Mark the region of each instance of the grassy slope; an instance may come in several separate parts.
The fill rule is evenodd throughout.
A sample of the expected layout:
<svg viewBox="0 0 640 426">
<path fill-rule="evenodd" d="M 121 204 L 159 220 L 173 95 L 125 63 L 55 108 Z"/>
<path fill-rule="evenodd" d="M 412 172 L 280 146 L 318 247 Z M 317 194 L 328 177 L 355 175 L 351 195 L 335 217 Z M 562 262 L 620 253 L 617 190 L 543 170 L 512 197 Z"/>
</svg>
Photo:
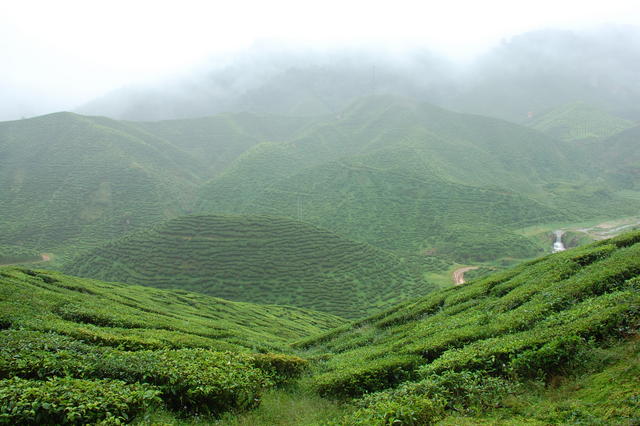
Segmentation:
<svg viewBox="0 0 640 426">
<path fill-rule="evenodd" d="M 167 143 L 148 134 L 134 133 L 121 123 L 105 119 L 85 117 L 69 113 L 58 113 L 32 119 L 0 123 L 0 209 L 4 212 L 0 221 L 0 243 L 27 247 L 47 251 L 60 250 L 69 246 L 90 246 L 128 231 L 180 213 L 189 201 L 199 177 L 188 156 Z"/>
<path fill-rule="evenodd" d="M 588 139 L 598 139 L 612 136 L 633 126 L 633 122 L 612 115 L 598 108 L 581 102 L 575 102 L 558 107 L 531 119 L 525 125 L 564 141 L 582 141 Z"/>
<path fill-rule="evenodd" d="M 0 268 L 0 322 L 3 328 L 20 329 L 61 334 L 90 344 L 135 349 L 182 348 L 195 347 L 238 351 L 259 350 L 285 350 L 287 341 L 324 330 L 340 324 L 343 320 L 332 315 L 297 308 L 234 302 L 179 290 L 171 291 L 117 283 L 109 283 L 69 276 L 50 271 L 35 271 L 13 267 Z"/>
<path fill-rule="evenodd" d="M 202 215 L 178 218 L 141 232 L 122 238 L 72 260 L 64 269 L 68 273 L 113 281 L 121 281 L 166 288 L 178 288 L 197 291 L 233 300 L 284 304 L 310 308 L 352 318 L 360 317 L 398 301 L 428 292 L 432 288 L 415 275 L 411 265 L 392 254 L 365 244 L 353 242 L 328 231 L 288 219 L 267 217 Z"/>
<path fill-rule="evenodd" d="M 373 421 L 375 412 L 398 404 L 401 411 L 408 398 L 434 400 L 430 390 L 438 380 L 451 372 L 502 378 L 505 386 L 536 378 L 550 379 L 555 375 L 571 375 L 572 368 L 585 367 L 582 363 L 597 358 L 599 345 L 616 343 L 618 338 L 638 333 L 640 299 L 640 233 L 636 232 L 543 258 L 465 285 L 434 293 L 422 299 L 401 304 L 387 311 L 319 336 L 296 343 L 299 348 L 308 348 L 309 354 L 329 353 L 328 360 L 314 380 L 316 390 L 325 395 L 359 396 L 367 392 L 383 391 L 366 404 L 359 414 Z M 590 389 L 572 394 L 581 410 L 603 421 L 624 421 L 609 410 L 619 406 L 637 408 L 637 385 L 634 393 L 616 392 L 610 387 L 600 389 L 599 366 L 585 384 Z M 605 407 L 591 410 L 589 403 L 600 392 L 611 393 Z M 404 381 L 420 381 L 418 385 L 409 385 L 397 393 L 383 390 Z M 543 420 L 548 416 L 543 409 L 531 409 L 526 412 Z M 432 420 L 453 413 L 447 410 L 435 414 Z M 620 379 L 628 389 L 630 385 L 628 375 Z M 623 365 L 612 365 L 614 371 Z M 525 392 L 523 398 L 534 397 Z"/>
</svg>

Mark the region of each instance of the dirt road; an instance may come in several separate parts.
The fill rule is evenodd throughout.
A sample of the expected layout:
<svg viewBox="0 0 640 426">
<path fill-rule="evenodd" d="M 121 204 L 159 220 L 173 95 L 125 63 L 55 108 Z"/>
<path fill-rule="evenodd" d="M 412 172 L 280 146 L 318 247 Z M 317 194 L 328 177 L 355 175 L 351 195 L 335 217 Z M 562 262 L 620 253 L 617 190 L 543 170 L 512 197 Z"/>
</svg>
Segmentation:
<svg viewBox="0 0 640 426">
<path fill-rule="evenodd" d="M 477 269 L 480 267 L 474 266 L 470 266 L 468 267 L 464 267 L 456 269 L 453 273 L 453 279 L 454 285 L 460 285 L 464 283 L 465 283 L 464 277 L 464 273 L 468 271 Z"/>
</svg>

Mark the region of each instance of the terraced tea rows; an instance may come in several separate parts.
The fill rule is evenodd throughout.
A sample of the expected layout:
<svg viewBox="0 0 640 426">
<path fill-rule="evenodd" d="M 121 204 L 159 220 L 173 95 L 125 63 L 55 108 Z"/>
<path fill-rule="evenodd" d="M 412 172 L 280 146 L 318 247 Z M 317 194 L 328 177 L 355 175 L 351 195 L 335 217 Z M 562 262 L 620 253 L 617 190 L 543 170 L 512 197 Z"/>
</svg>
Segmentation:
<svg viewBox="0 0 640 426">
<path fill-rule="evenodd" d="M 196 169 L 190 162 L 188 156 L 167 143 L 148 134 L 136 134 L 121 123 L 105 119 L 95 119 L 68 113 L 58 113 L 32 119 L 0 123 L 0 208 L 3 212 L 0 221 L 0 244 L 17 245 L 47 252 L 74 252 L 74 248 L 91 247 L 101 242 L 163 219 L 174 216 L 184 209 L 198 179 Z"/>
<path fill-rule="evenodd" d="M 205 215 L 181 217 L 113 242 L 69 262 L 65 267 L 65 272 L 107 280 L 128 282 L 163 288 L 178 288 L 197 291 L 229 299 L 265 303 L 276 303 L 310 308 L 352 318 L 364 315 L 403 299 L 429 292 L 433 288 L 420 279 L 410 264 L 394 255 L 365 244 L 353 242 L 328 231 L 288 219 L 256 216 L 224 216 Z"/>
<path fill-rule="evenodd" d="M 297 308 L 234 302 L 179 290 L 172 291 L 115 283 L 107 283 L 63 275 L 52 271 L 35 271 L 13 267 L 0 268 L 0 307 L 0 328 L 23 329 L 61 334 L 93 344 L 133 349 L 148 349 L 197 347 L 224 350 L 244 351 L 251 350 L 285 350 L 285 342 L 296 336 L 310 335 L 340 324 L 343 320 L 331 315 Z"/>
<path fill-rule="evenodd" d="M 105 422 L 115 424 L 131 421 L 134 416 L 163 407 L 185 414 L 189 413 L 218 415 L 224 411 L 249 409 L 259 404 L 262 392 L 267 388 L 290 381 L 307 370 L 307 361 L 294 356 L 261 352 L 287 350 L 287 341 L 338 325 L 344 321 L 328 314 L 287 307 L 239 303 L 181 291 L 169 291 L 83 279 L 51 272 L 5 267 L 0 270 L 0 422 L 9 424 L 78 423 Z"/>
<path fill-rule="evenodd" d="M 373 424 L 388 424 L 381 420 L 424 410 L 430 422 L 445 415 L 443 403 L 450 409 L 458 403 L 455 399 L 440 401 L 433 392 L 448 374 L 454 381 L 451 386 L 485 386 L 493 376 L 503 381 L 499 386 L 506 390 L 520 381 L 571 373 L 571 369 L 597 355 L 597 345 L 612 343 L 636 334 L 640 325 L 640 231 L 575 249 L 551 255 L 464 285 L 437 292 L 416 301 L 406 302 L 374 316 L 297 343 L 297 348 L 307 348 L 307 355 L 322 354 L 328 360 L 314 380 L 315 389 L 323 395 L 354 397 L 373 392 L 381 392 L 363 404 L 364 409 L 345 423 L 358 423 L 359 415 Z M 416 382 L 405 386 L 399 391 L 383 391 L 402 382 Z M 608 405 L 630 407 L 625 400 L 618 399 Z M 474 388 L 464 388 L 461 395 Z"/>
</svg>

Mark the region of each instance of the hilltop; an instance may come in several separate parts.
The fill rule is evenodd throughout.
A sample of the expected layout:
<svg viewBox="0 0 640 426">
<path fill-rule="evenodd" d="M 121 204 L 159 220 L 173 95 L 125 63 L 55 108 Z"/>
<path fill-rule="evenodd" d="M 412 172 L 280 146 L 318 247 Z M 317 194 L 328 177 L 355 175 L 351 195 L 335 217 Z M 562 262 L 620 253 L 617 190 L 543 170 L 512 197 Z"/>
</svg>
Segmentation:
<svg viewBox="0 0 640 426">
<path fill-rule="evenodd" d="M 334 233 L 311 225 L 284 218 L 255 216 L 200 215 L 177 218 L 109 243 L 68 262 L 63 269 L 67 273 L 112 281 L 119 281 L 163 288 L 177 288 L 204 293 L 233 300 L 283 304 L 309 308 L 351 318 L 360 317 L 398 301 L 429 292 L 433 287 L 422 280 L 412 264 L 390 253 L 362 243 L 353 242 Z"/>
</svg>

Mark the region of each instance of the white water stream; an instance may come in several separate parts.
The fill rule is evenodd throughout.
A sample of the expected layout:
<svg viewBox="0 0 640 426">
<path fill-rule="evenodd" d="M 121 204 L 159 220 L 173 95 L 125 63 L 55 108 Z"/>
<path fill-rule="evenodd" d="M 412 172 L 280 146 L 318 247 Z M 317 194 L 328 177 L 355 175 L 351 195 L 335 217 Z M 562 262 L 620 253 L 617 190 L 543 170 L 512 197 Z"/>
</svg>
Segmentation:
<svg viewBox="0 0 640 426">
<path fill-rule="evenodd" d="M 553 247 L 552 252 L 554 253 L 566 250 L 566 248 L 563 243 L 562 241 L 562 237 L 565 231 L 557 230 L 554 233 L 556 237 L 554 244 L 553 242 Z"/>
</svg>

